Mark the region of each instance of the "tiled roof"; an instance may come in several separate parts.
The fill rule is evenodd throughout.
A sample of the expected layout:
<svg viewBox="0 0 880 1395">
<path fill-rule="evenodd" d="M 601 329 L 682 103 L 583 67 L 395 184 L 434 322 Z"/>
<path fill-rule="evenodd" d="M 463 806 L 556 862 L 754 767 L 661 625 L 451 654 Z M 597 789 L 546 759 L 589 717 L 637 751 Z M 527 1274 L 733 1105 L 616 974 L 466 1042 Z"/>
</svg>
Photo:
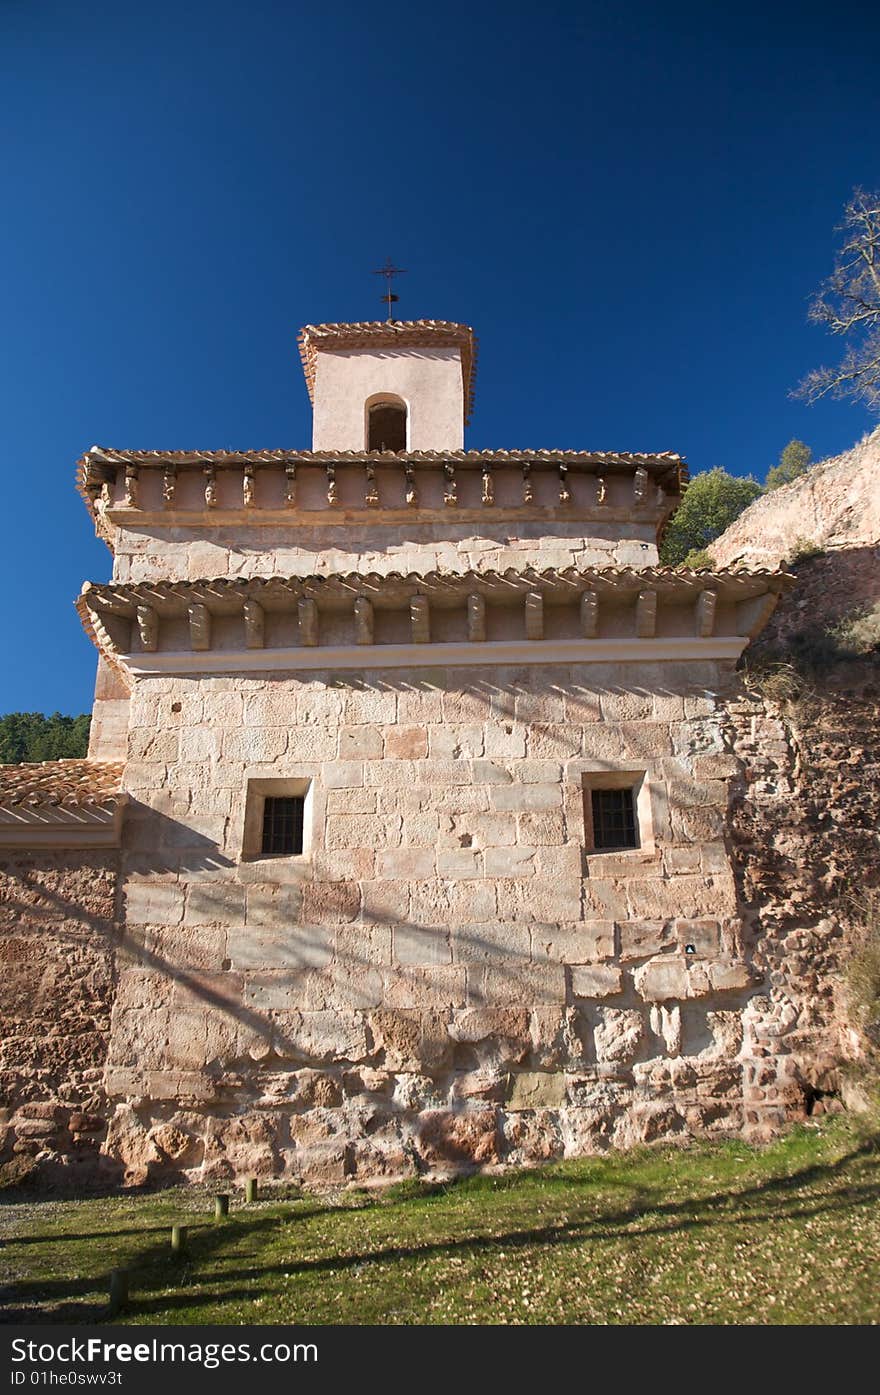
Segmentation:
<svg viewBox="0 0 880 1395">
<path fill-rule="evenodd" d="M 64 759 L 44 762 L 0 765 L 0 817 L 14 810 L 49 808 L 64 810 L 77 810 L 108 807 L 115 803 L 120 793 L 123 764 L 119 762 L 103 762 L 84 759 Z"/>
<path fill-rule="evenodd" d="M 690 477 L 685 459 L 675 452 L 580 451 L 557 449 L 524 449 L 391 452 L 343 451 L 295 451 L 280 449 L 235 451 L 145 450 L 119 449 L 94 445 L 77 461 L 77 487 L 93 513 L 94 505 L 91 495 L 100 487 L 109 467 L 166 468 L 219 468 L 308 466 L 387 465 L 438 467 L 448 463 L 466 468 L 483 469 L 493 466 L 548 466 L 561 465 L 600 472 L 644 468 L 667 490 L 675 494 L 683 493 Z"/>
<path fill-rule="evenodd" d="M 314 401 L 314 384 L 317 352 L 322 349 L 328 350 L 364 347 L 435 347 L 451 345 L 460 348 L 465 399 L 465 421 L 469 420 L 472 411 L 476 370 L 477 342 L 472 328 L 466 325 L 439 320 L 391 321 L 315 324 L 304 326 L 297 338 L 310 399 Z"/>
<path fill-rule="evenodd" d="M 781 570 L 740 568 L 715 571 L 665 567 L 612 566 L 600 568 L 533 568 L 456 572 L 435 570 L 424 573 L 331 573 L 323 575 L 204 579 L 200 580 L 85 583 L 77 605 L 84 620 L 88 611 L 124 615 L 131 614 L 136 606 L 149 605 L 160 615 L 179 614 L 191 603 L 205 604 L 214 613 L 234 612 L 246 600 L 258 600 L 269 609 L 286 607 L 302 596 L 331 602 L 399 590 L 436 593 L 472 590 L 512 597 L 527 589 L 582 590 L 586 588 L 638 590 L 650 587 L 662 592 L 685 593 L 713 589 L 738 597 L 786 590 L 794 584 L 794 576 Z"/>
</svg>

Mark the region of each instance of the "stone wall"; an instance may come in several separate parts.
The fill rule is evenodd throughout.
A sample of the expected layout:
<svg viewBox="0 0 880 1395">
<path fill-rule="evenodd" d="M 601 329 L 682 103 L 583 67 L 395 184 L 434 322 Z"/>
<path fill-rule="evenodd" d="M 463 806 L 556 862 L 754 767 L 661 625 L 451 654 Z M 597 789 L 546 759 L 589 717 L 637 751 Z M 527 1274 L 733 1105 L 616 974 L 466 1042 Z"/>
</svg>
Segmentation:
<svg viewBox="0 0 880 1395">
<path fill-rule="evenodd" d="M 746 690 L 729 669 L 669 665 L 498 670 L 482 681 L 471 672 L 414 671 L 390 682 L 373 678 L 142 680 L 134 692 L 124 873 L 127 924 L 121 938 L 115 916 L 115 853 L 0 855 L 0 917 L 4 1026 L 0 1165 L 8 1178 L 36 1165 L 45 1180 L 220 1179 L 254 1173 L 332 1182 L 534 1161 L 650 1140 L 730 1133 L 762 1139 L 807 1112 L 837 1107 L 840 1061 L 860 1054 L 847 1014 L 841 976 L 859 931 L 846 911 L 853 886 L 880 886 L 880 727 L 872 695 L 838 690 L 782 707 Z M 323 793 L 309 866 L 240 860 L 246 779 L 307 771 Z M 644 768 L 650 790 L 648 845 L 636 853 L 585 855 L 582 774 L 600 765 Z"/>
<path fill-rule="evenodd" d="M 196 537 L 193 527 L 118 528 L 114 548 L 114 580 L 137 582 L 160 577 L 175 580 L 276 575 L 281 576 L 339 573 L 429 572 L 441 568 L 452 572 L 529 567 L 548 568 L 657 565 L 656 522 L 651 516 L 633 523 L 616 517 L 604 524 L 586 519 L 545 521 L 509 520 L 471 522 L 408 520 L 405 525 L 374 515 L 359 528 L 347 523 L 299 524 L 292 539 L 290 526 L 250 526 L 240 521 L 229 527 L 200 526 Z"/>
<path fill-rule="evenodd" d="M 98 1163 L 107 1128 L 102 1076 L 107 1054 L 115 978 L 116 910 L 118 853 L 101 851 L 28 854 L 0 849 L 0 993 L 4 1034 L 0 1043 L 0 1175 L 14 1181 L 36 1166 L 47 1179 L 71 1178 L 103 1168 L 107 1176 L 115 1175 L 112 1163 Z"/>
<path fill-rule="evenodd" d="M 162 1171 L 219 1179 L 245 1171 L 328 1180 L 531 1160 L 692 1132 L 739 1129 L 743 1123 L 741 1051 L 744 1013 L 760 979 L 748 961 L 725 834 L 730 784 L 741 768 L 727 738 L 719 694 L 737 680 L 719 663 L 413 671 L 392 676 L 315 674 L 307 679 L 140 679 L 132 696 L 125 853 L 126 948 L 115 1011 L 106 1085 L 117 1106 L 107 1146 L 134 1179 Z M 240 859 L 247 781 L 285 776 L 313 780 L 312 850 L 308 859 Z M 620 854 L 585 853 L 583 777 L 622 767 L 645 776 L 641 849 Z"/>
</svg>

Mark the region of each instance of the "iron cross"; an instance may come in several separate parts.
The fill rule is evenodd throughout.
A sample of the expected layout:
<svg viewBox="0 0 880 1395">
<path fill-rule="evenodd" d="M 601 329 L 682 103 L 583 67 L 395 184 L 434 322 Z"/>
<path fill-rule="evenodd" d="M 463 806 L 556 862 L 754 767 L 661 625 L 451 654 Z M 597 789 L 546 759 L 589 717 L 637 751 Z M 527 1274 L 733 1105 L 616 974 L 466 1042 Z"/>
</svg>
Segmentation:
<svg viewBox="0 0 880 1395">
<path fill-rule="evenodd" d="M 395 276 L 406 274 L 405 269 L 397 268 L 389 257 L 383 267 L 375 270 L 373 274 L 384 276 L 386 280 L 386 292 L 381 298 L 382 302 L 387 304 L 388 309 L 387 318 L 389 322 L 392 318 L 392 306 L 400 298 L 392 291 L 392 281 Z"/>
</svg>

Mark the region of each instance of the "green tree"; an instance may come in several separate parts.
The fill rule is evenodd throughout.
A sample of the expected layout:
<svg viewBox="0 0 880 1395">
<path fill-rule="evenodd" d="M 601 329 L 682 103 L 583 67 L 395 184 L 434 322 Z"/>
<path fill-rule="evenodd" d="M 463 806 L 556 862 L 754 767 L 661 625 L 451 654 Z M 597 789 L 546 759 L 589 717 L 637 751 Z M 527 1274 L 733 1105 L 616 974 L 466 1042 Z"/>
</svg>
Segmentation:
<svg viewBox="0 0 880 1395">
<path fill-rule="evenodd" d="M 48 717 L 40 713 L 13 713 L 0 717 L 0 763 L 17 763 L 83 757 L 87 754 L 91 716 L 85 713 L 71 718 L 57 712 Z"/>
<path fill-rule="evenodd" d="M 733 476 L 720 466 L 696 475 L 690 483 L 678 510 L 670 522 L 660 548 L 660 560 L 665 565 L 705 565 L 702 559 L 693 558 L 688 554 L 702 553 L 739 515 L 752 502 L 762 494 L 762 488 L 754 478 Z"/>
<path fill-rule="evenodd" d="M 778 464 L 769 469 L 765 481 L 765 490 L 770 491 L 789 483 L 803 474 L 810 468 L 813 462 L 811 448 L 802 441 L 792 438 L 781 453 Z"/>
</svg>

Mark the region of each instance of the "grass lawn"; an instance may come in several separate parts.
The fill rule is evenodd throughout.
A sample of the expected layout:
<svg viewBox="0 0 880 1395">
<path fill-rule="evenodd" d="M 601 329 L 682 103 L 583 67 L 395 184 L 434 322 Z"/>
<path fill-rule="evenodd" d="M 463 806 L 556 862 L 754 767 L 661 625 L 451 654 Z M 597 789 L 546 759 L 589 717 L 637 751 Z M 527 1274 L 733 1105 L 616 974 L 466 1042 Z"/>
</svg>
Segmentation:
<svg viewBox="0 0 880 1395">
<path fill-rule="evenodd" d="M 90 1322 L 104 1320 L 108 1270 L 130 1266 L 132 1303 L 118 1321 L 134 1324 L 238 1323 L 367 1324 L 478 1323 L 876 1323 L 880 1318 L 880 1146 L 852 1123 L 839 1117 L 799 1129 L 761 1151 L 737 1142 L 611 1155 L 495 1177 L 473 1177 L 440 1187 L 411 1182 L 373 1194 L 357 1191 L 244 1204 L 235 1194 L 229 1222 L 214 1225 L 212 1196 L 201 1188 L 70 1201 L 9 1199 L 0 1209 L 3 1235 L 0 1301 L 13 1322 Z M 170 1254 L 169 1229 L 174 1220 L 190 1225 L 188 1254 L 179 1258 Z"/>
</svg>

